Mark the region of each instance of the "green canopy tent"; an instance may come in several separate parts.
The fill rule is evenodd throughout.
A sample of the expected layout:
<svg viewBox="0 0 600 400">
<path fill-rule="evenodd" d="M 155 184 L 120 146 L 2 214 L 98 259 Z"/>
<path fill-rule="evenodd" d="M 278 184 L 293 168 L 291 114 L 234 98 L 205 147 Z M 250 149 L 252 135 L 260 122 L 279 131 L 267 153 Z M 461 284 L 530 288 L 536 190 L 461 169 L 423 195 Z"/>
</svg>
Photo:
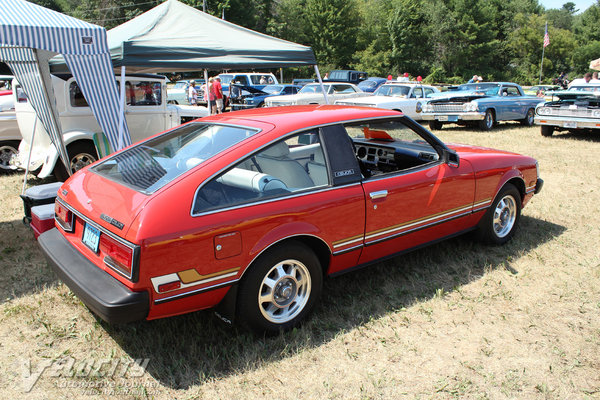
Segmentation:
<svg viewBox="0 0 600 400">
<path fill-rule="evenodd" d="M 314 54 L 310 47 L 280 39 L 245 28 L 212 16 L 176 0 L 168 0 L 143 14 L 107 32 L 107 40 L 114 68 L 126 67 L 128 72 L 181 72 L 203 70 L 273 68 L 300 66 L 313 66 L 320 82 L 321 80 Z M 64 72 L 65 64 L 57 57 L 51 67 L 52 72 Z M 121 74 L 124 75 L 124 68 L 121 68 Z"/>
</svg>

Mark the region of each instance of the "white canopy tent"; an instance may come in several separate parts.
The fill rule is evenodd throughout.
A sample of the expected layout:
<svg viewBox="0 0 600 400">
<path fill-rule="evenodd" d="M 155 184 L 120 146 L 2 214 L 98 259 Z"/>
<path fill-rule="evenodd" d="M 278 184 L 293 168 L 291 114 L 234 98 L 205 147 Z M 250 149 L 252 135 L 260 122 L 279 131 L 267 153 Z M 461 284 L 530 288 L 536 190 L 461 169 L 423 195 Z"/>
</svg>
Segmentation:
<svg viewBox="0 0 600 400">
<path fill-rule="evenodd" d="M 68 155 L 64 143 L 49 73 L 48 59 L 57 54 L 62 54 L 71 72 L 75 78 L 113 150 L 118 150 L 130 144 L 131 140 L 125 121 L 119 121 L 119 97 L 106 38 L 106 29 L 22 0 L 2 0 L 2 13 L 0 13 L 0 60 L 7 64 L 21 85 L 37 115 L 57 149 L 62 161 L 70 174 Z M 118 133 L 122 123 L 122 136 Z"/>
</svg>

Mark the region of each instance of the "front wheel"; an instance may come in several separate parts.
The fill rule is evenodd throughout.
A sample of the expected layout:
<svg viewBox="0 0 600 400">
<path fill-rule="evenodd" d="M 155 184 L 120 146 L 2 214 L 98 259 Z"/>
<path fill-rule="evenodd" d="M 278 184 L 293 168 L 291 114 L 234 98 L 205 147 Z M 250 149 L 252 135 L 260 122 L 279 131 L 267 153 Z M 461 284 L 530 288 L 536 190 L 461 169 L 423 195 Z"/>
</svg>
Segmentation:
<svg viewBox="0 0 600 400">
<path fill-rule="evenodd" d="M 535 113 L 534 109 L 529 109 L 526 115 L 525 119 L 524 119 L 520 121 L 522 125 L 527 126 L 532 126 L 534 123 Z"/>
<path fill-rule="evenodd" d="M 17 169 L 15 165 L 11 161 L 17 156 L 18 152 L 19 145 L 20 141 L 0 141 L 0 170 L 5 170 L 9 171 Z"/>
<path fill-rule="evenodd" d="M 553 126 L 543 125 L 541 127 L 541 135 L 545 137 L 551 137 L 554 131 L 554 127 Z"/>
<path fill-rule="evenodd" d="M 291 242 L 284 245 L 268 250 L 251 266 L 240 286 L 237 302 L 237 317 L 245 325 L 255 332 L 276 333 L 281 330 L 288 330 L 296 326 L 312 311 L 320 296 L 322 288 L 322 272 L 320 263 L 314 252 L 300 242 Z"/>
<path fill-rule="evenodd" d="M 479 121 L 479 127 L 481 130 L 488 131 L 492 129 L 494 125 L 495 121 L 494 115 L 492 111 L 487 109 L 483 120 Z"/>
<path fill-rule="evenodd" d="M 96 149 L 92 142 L 87 142 L 77 142 L 73 143 L 67 147 L 67 150 L 70 162 L 71 171 L 73 173 L 98 160 Z M 70 177 L 60 158 L 56 163 L 54 170 L 54 175 L 58 181 L 64 181 Z"/>
<path fill-rule="evenodd" d="M 519 192 L 515 186 L 511 184 L 506 184 L 500 191 L 493 202 L 490 208 L 483 217 L 479 224 L 477 231 L 479 237 L 483 242 L 500 245 L 508 242 L 513 236 L 519 221 L 521 212 L 521 197 Z"/>
<path fill-rule="evenodd" d="M 443 125 L 443 123 L 439 121 L 435 120 L 433 120 L 429 122 L 429 128 L 432 130 L 438 130 L 442 129 Z"/>
</svg>

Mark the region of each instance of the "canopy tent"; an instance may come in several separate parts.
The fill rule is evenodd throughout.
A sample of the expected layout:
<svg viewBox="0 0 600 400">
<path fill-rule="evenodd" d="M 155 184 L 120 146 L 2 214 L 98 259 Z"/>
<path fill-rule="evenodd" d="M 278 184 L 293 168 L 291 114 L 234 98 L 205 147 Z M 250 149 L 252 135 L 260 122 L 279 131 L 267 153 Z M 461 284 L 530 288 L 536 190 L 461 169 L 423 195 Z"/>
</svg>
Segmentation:
<svg viewBox="0 0 600 400">
<path fill-rule="evenodd" d="M 0 15 L 0 61 L 6 62 L 25 92 L 38 117 L 54 143 L 64 164 L 70 174 L 68 155 L 64 143 L 49 73 L 48 58 L 61 52 L 69 68 L 77 81 L 97 120 L 113 149 L 117 150 L 131 143 L 129 132 L 123 120 L 123 136 L 119 138 L 119 98 L 106 40 L 106 32 L 104 28 L 91 24 L 22 0 L 2 0 L 3 11 Z"/>
<path fill-rule="evenodd" d="M 172 72 L 195 71 L 202 69 L 231 69 L 274 68 L 317 64 L 311 47 L 298 44 L 250 30 L 215 17 L 175 0 L 168 0 L 143 14 L 108 31 L 107 39 L 114 68 L 126 66 L 128 72 Z M 51 64 L 52 72 L 64 72 L 64 63 L 57 57 Z"/>
</svg>

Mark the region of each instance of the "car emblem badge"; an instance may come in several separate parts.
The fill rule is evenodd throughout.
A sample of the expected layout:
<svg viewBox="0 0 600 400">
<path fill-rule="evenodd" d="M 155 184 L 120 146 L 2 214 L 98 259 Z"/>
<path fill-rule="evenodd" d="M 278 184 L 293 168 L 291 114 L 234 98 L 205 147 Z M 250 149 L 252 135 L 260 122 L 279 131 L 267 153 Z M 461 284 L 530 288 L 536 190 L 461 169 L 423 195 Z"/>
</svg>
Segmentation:
<svg viewBox="0 0 600 400">
<path fill-rule="evenodd" d="M 66 189 L 62 189 L 62 192 L 63 196 L 67 196 L 68 195 L 68 191 Z"/>
<path fill-rule="evenodd" d="M 102 213 L 100 217 L 101 219 L 122 230 L 124 226 L 125 225 L 121 222 L 103 213 Z"/>
</svg>

